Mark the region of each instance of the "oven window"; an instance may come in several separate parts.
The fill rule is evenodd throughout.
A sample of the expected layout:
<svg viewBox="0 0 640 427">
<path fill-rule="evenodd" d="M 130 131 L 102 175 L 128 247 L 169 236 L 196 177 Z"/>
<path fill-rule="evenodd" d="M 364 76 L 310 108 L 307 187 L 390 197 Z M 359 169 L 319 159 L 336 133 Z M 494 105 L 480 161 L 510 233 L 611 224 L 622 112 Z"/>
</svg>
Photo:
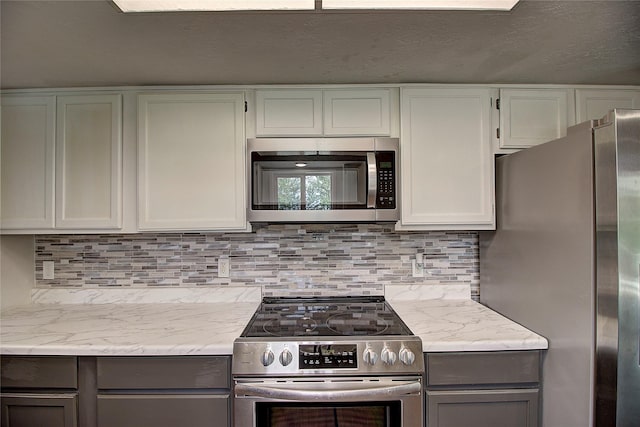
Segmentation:
<svg viewBox="0 0 640 427">
<path fill-rule="evenodd" d="M 398 400 L 390 402 L 343 403 L 325 404 L 260 402 L 256 403 L 256 427 L 370 427 L 401 427 L 401 404 Z"/>
</svg>

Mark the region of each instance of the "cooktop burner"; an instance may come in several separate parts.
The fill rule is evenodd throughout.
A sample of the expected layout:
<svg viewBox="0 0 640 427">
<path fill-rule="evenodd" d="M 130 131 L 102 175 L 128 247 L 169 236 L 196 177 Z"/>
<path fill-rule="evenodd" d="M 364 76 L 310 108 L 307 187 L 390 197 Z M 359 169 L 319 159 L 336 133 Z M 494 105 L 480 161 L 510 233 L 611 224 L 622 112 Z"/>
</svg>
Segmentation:
<svg viewBox="0 0 640 427">
<path fill-rule="evenodd" d="M 382 297 L 329 297 L 327 298 L 265 298 L 242 334 L 241 337 L 284 337 L 377 336 L 390 336 L 413 335 L 409 329 L 389 306 Z"/>
</svg>

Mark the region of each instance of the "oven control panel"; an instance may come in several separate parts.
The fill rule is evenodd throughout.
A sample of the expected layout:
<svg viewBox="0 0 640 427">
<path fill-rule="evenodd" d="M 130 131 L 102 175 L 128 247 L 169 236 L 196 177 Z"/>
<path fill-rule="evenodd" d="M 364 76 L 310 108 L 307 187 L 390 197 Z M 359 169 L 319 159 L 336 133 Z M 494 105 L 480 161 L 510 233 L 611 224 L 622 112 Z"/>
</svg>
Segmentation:
<svg viewBox="0 0 640 427">
<path fill-rule="evenodd" d="M 246 341 L 241 338 L 234 342 L 232 365 L 232 374 L 237 375 L 285 375 L 338 374 L 351 375 L 355 373 L 364 374 L 413 374 L 423 372 L 424 368 L 422 353 L 422 344 L 419 337 L 389 337 L 379 340 L 348 341 L 344 340 L 311 341 L 307 340 L 275 341 Z"/>
<path fill-rule="evenodd" d="M 305 345 L 301 344 L 298 348 L 299 352 L 299 369 L 305 370 L 308 369 L 331 369 L 354 368 L 358 367 L 357 344 L 331 344 Z"/>
</svg>

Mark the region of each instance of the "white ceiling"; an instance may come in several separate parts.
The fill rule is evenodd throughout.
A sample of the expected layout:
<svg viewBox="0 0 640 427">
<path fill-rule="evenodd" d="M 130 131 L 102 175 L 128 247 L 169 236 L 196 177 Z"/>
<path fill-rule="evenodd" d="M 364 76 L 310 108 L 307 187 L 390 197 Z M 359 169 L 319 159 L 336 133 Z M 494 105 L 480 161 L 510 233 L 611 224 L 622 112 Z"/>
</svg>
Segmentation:
<svg viewBox="0 0 640 427">
<path fill-rule="evenodd" d="M 396 83 L 536 83 L 559 84 L 640 84 L 640 1 L 553 1 L 523 0 L 510 12 L 433 11 L 375 12 L 198 12 L 123 14 L 107 0 L 65 1 L 2 0 L 0 4 L 1 22 L 0 85 L 4 88 L 135 85 L 216 84 Z"/>
</svg>

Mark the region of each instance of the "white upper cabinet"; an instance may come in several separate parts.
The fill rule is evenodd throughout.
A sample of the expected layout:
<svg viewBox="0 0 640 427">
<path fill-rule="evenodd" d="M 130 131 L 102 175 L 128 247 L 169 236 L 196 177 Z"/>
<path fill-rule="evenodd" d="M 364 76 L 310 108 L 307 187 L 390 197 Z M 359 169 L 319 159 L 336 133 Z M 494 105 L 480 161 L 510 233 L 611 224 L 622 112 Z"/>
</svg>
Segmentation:
<svg viewBox="0 0 640 427">
<path fill-rule="evenodd" d="M 494 165 L 491 147 L 491 113 L 490 88 L 405 88 L 401 94 L 401 220 L 396 229 L 409 230 L 482 230 L 495 228 L 494 211 Z"/>
<path fill-rule="evenodd" d="M 247 228 L 246 217 L 246 171 L 244 122 L 244 93 L 159 93 L 140 95 L 138 99 L 138 160 L 138 229 L 143 230 L 243 230 Z"/>
<path fill-rule="evenodd" d="M 56 228 L 89 229 L 116 229 L 122 227 L 122 98 L 120 94 L 59 96 L 57 102 L 56 175 Z"/>
<path fill-rule="evenodd" d="M 304 90 L 282 89 L 256 90 L 256 137 L 301 136 L 386 136 L 392 135 L 393 107 L 397 108 L 397 90 L 387 89 L 361 88 L 357 89 L 312 89 Z M 395 94 L 395 106 L 392 101 Z"/>
<path fill-rule="evenodd" d="M 86 230 L 119 229 L 122 225 L 122 100 L 120 94 L 95 95 L 95 94 L 70 96 L 34 96 L 26 95 L 4 96 L 2 103 L 2 229 L 15 232 L 55 232 L 59 230 Z"/>
<path fill-rule="evenodd" d="M 608 89 L 576 89 L 577 123 L 589 120 L 599 119 L 606 115 L 610 110 L 617 108 L 636 109 L 640 108 L 640 90 L 632 90 L 618 89 L 614 90 Z"/>
<path fill-rule="evenodd" d="M 54 225 L 54 211 L 53 207 L 55 159 L 54 153 L 55 139 L 55 96 L 2 96 L 1 125 L 1 226 L 2 230 L 21 229 L 25 230 L 36 229 L 52 229 Z"/>
<path fill-rule="evenodd" d="M 321 136 L 323 131 L 322 120 L 322 90 L 257 90 L 256 95 L 256 136 L 260 137 L 281 136 Z"/>
<path fill-rule="evenodd" d="M 331 136 L 359 135 L 364 136 L 390 136 L 390 91 L 386 89 L 376 90 L 365 89 L 361 90 L 324 90 L 324 135 Z"/>
<path fill-rule="evenodd" d="M 547 142 L 566 135 L 567 127 L 574 124 L 575 108 L 572 95 L 573 91 L 569 89 L 537 89 L 501 89 L 499 99 L 499 114 L 500 126 L 498 140 L 498 149 L 521 149 Z"/>
</svg>

